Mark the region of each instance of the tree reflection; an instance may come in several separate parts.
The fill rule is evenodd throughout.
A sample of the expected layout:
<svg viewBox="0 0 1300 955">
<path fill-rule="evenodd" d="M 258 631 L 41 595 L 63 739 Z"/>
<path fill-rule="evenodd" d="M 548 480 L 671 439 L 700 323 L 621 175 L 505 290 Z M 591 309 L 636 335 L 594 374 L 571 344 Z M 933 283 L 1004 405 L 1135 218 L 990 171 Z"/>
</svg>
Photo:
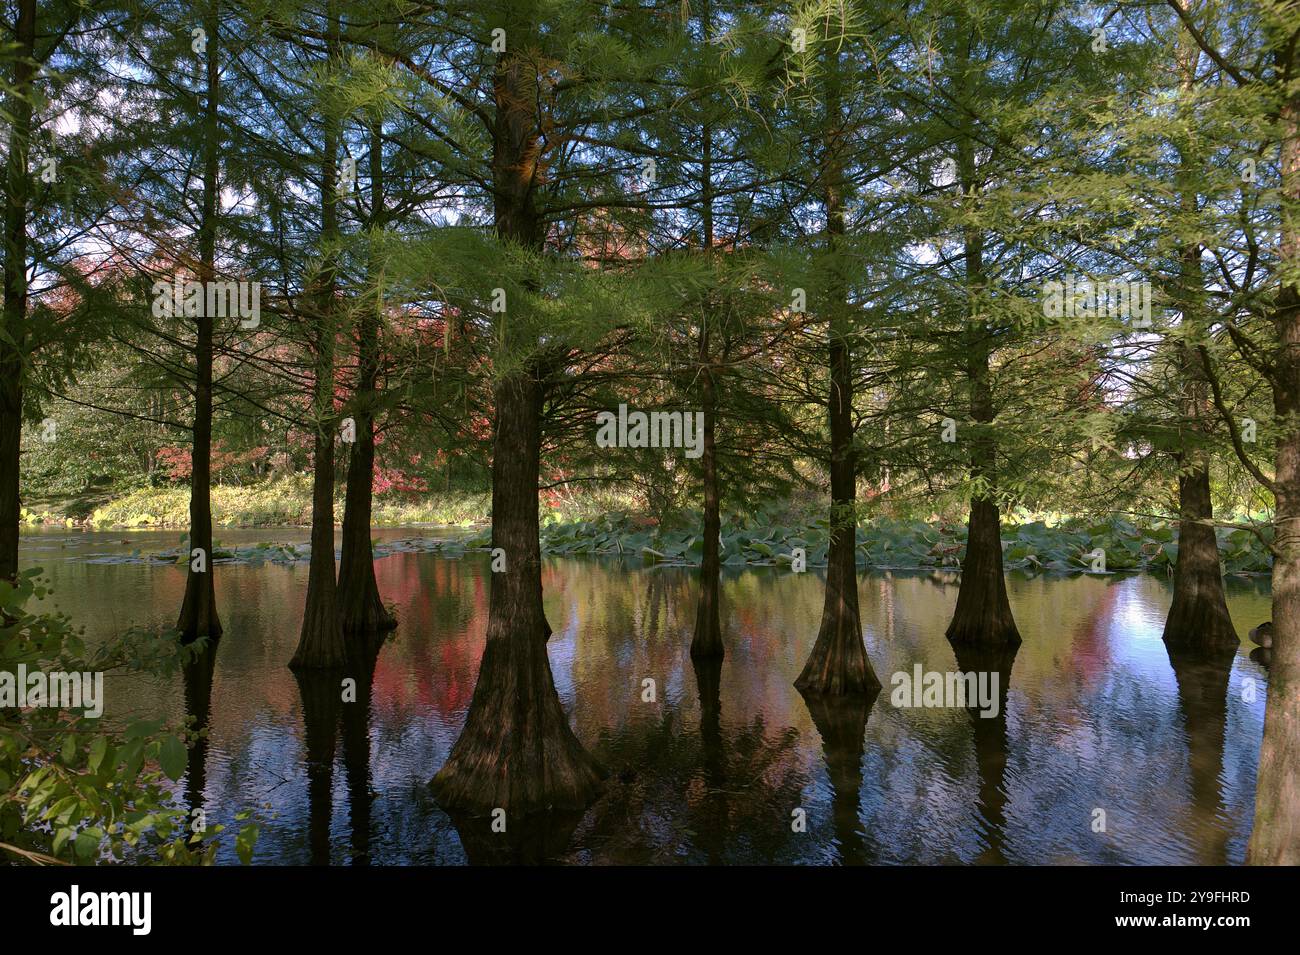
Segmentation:
<svg viewBox="0 0 1300 955">
<path fill-rule="evenodd" d="M 1196 826 L 1206 831 L 1208 837 L 1195 841 L 1204 847 L 1202 864 L 1223 865 L 1228 863 L 1228 842 L 1232 832 L 1227 825 L 1222 777 L 1227 708 L 1227 694 L 1236 647 L 1228 647 L 1205 651 L 1176 650 L 1170 647 L 1169 658 L 1177 681 L 1179 706 L 1184 719 L 1189 759 L 1192 794 L 1190 810 L 1197 817 Z"/>
<path fill-rule="evenodd" d="M 190 728 L 200 734 L 188 748 L 185 787 L 185 799 L 192 823 L 196 810 L 203 810 L 206 786 L 206 774 L 209 739 L 208 731 L 211 711 L 211 697 L 219 638 L 211 637 L 197 642 L 190 647 L 191 655 L 182 665 L 183 689 L 185 712 L 193 721 Z"/>
<path fill-rule="evenodd" d="M 988 844 L 975 861 L 980 864 L 1005 864 L 1007 860 L 1005 853 L 1006 768 L 1009 749 L 1007 730 L 1007 706 L 1012 670 L 1020 646 L 987 647 L 953 644 L 958 670 L 964 673 L 981 673 L 996 674 L 998 679 L 998 707 L 996 716 L 985 716 L 977 700 L 966 707 L 972 723 L 978 770 L 979 788 L 977 807 L 985 829 Z"/>
<path fill-rule="evenodd" d="M 845 865 L 861 865 L 867 862 L 865 847 L 860 829 L 859 810 L 862 779 L 862 763 L 866 725 L 880 688 L 876 687 L 866 695 L 835 697 L 819 694 L 805 695 L 804 699 L 814 724 L 822 740 L 823 751 L 832 788 L 832 807 L 833 825 L 841 863 Z"/>
</svg>

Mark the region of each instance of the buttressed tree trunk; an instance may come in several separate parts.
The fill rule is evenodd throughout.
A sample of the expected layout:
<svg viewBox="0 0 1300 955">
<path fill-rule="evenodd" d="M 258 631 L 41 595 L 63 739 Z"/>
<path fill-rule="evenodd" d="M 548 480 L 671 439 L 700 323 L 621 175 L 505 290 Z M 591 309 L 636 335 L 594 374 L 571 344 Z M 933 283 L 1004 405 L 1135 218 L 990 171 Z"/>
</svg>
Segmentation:
<svg viewBox="0 0 1300 955">
<path fill-rule="evenodd" d="M 1180 253 L 1178 284 L 1184 334 L 1191 338 L 1176 341 L 1181 389 L 1179 414 L 1191 432 L 1191 441 L 1176 454 L 1179 467 L 1179 536 L 1171 607 L 1162 636 L 1168 647 L 1188 651 L 1214 651 L 1221 647 L 1235 648 L 1239 642 L 1227 609 L 1220 567 L 1210 488 L 1210 454 L 1198 445 L 1214 414 L 1208 398 L 1208 371 L 1196 340 L 1206 337 L 1204 278 L 1201 265 L 1202 247 L 1198 241 L 1186 241 Z M 1180 157 L 1178 176 L 1179 199 L 1183 212 L 1194 218 L 1199 204 L 1194 181 L 1202 163 L 1195 138 Z M 1182 39 L 1178 60 L 1183 92 L 1193 94 L 1196 84 L 1200 50 L 1190 38 Z"/>
<path fill-rule="evenodd" d="M 548 629 L 542 603 L 537 485 L 540 464 L 542 384 L 533 368 L 506 376 L 495 389 L 496 420 L 493 449 L 492 547 L 505 550 L 505 569 L 492 575 L 486 645 L 466 723 L 443 768 L 432 782 L 443 808 L 466 810 L 481 816 L 502 808 L 509 818 L 549 809 L 584 809 L 598 786 L 602 773 L 572 733 L 556 691 L 547 654 Z"/>
<path fill-rule="evenodd" d="M 27 167 L 33 116 L 31 96 L 35 67 L 36 0 L 23 0 L 17 6 L 12 83 L 5 107 L 9 122 L 8 150 L 5 173 L 4 216 L 3 320 L 0 337 L 0 579 L 13 580 L 17 577 L 20 510 L 19 466 L 23 402 L 24 349 L 26 345 L 28 217 L 30 178 Z"/>
<path fill-rule="evenodd" d="M 1273 378 L 1274 406 L 1279 432 L 1275 455 L 1274 497 L 1275 501 L 1272 583 L 1273 642 L 1264 730 L 1258 766 L 1254 828 L 1246 851 L 1249 864 L 1300 865 L 1300 290 L 1293 273 L 1281 286 L 1273 317 L 1277 342 Z M 1281 112 L 1282 223 L 1280 257 L 1284 266 L 1300 271 L 1300 91 L 1285 100 Z M 1300 55 L 1292 51 L 1288 65 L 1294 67 L 1300 60 Z"/>
<path fill-rule="evenodd" d="M 830 479 L 831 487 L 830 536 L 823 613 L 817 639 L 795 686 L 805 695 L 875 695 L 881 686 L 868 660 L 863 641 L 859 603 L 856 558 L 856 454 L 854 449 L 852 352 L 850 342 L 851 321 L 842 312 L 847 299 L 845 282 L 837 277 L 826 299 L 832 312 L 828 330 L 830 383 L 826 403 L 830 436 Z M 827 218 L 827 251 L 832 258 L 832 267 L 837 273 L 841 265 L 835 259 L 845 231 L 844 205 L 845 199 L 837 53 L 827 86 L 825 154 L 823 174 L 827 182 L 823 202 Z"/>
<path fill-rule="evenodd" d="M 543 610 L 538 516 L 541 425 L 547 369 L 541 361 L 530 361 L 503 375 L 496 386 L 492 468 L 492 546 L 505 552 L 505 568 L 492 576 L 486 644 L 465 725 L 445 764 L 431 784 L 444 809 L 484 815 L 499 807 L 511 818 L 549 809 L 574 810 L 585 807 L 597 792 L 603 773 L 571 731 L 554 685 L 546 648 L 550 630 Z M 539 78 L 536 64 L 510 51 L 499 55 L 494 80 L 493 163 L 495 227 L 499 237 L 538 252 L 542 249 L 544 232 L 534 193 L 540 145 Z"/>
<path fill-rule="evenodd" d="M 368 279 L 376 285 L 374 309 L 363 306 L 358 325 L 358 379 L 355 391 L 354 414 L 355 438 L 349 459 L 338 583 L 338 598 L 344 634 L 369 634 L 392 629 L 397 621 L 383 606 L 374 572 L 374 558 L 370 539 L 375 455 L 374 411 L 377 400 L 376 382 L 378 377 L 380 324 L 383 304 L 380 270 L 373 255 Z M 384 201 L 381 128 L 377 119 L 370 130 L 371 230 L 374 235 L 384 222 Z"/>
<path fill-rule="evenodd" d="M 313 415 L 315 424 L 311 543 L 306 602 L 300 640 L 289 666 L 297 668 L 337 668 L 347 664 L 346 648 L 338 612 L 334 536 L 334 413 L 333 400 L 336 302 L 335 296 L 338 225 L 336 180 L 339 137 L 337 119 L 325 120 L 322 162 L 322 220 L 321 241 L 324 257 L 315 304 L 316 339 L 315 388 Z M 339 23 L 332 11 L 327 50 L 332 64 L 339 54 Z"/>
<path fill-rule="evenodd" d="M 1000 533 L 1000 513 L 992 492 L 996 484 L 996 445 L 988 433 L 978 433 L 972 438 L 971 475 L 978 488 L 970 503 L 967 543 L 956 607 L 945 636 L 952 644 L 1018 645 L 1021 640 L 1010 607 L 1005 584 Z M 990 425 L 995 417 L 990 382 L 990 332 L 983 321 L 975 316 L 969 329 L 967 376 L 971 390 L 971 419 L 978 425 Z M 977 295 L 983 283 L 983 237 L 973 229 L 967 229 L 965 244 L 968 287 Z M 959 169 L 970 161 L 964 154 Z"/>
<path fill-rule="evenodd" d="M 214 318 L 205 312 L 198 317 L 195 351 L 196 377 L 192 454 L 189 545 L 191 554 L 185 592 L 177 626 L 183 638 L 189 640 L 204 636 L 217 637 L 223 632 L 217 612 L 212 551 L 211 461 L 213 399 L 213 354 Z M 217 63 L 219 18 L 217 0 L 212 0 L 205 22 L 206 35 L 207 98 L 203 129 L 204 141 L 203 202 L 199 236 L 199 280 L 205 283 L 215 280 L 215 245 L 218 209 L 219 72 Z"/>
<path fill-rule="evenodd" d="M 1175 567 L 1173 600 L 1166 621 L 1163 638 L 1168 646 L 1187 650 L 1237 647 L 1239 640 L 1226 607 L 1216 534 L 1212 524 L 1209 470 L 1199 466 L 1190 473 L 1179 475 L 1180 519 L 1177 562 Z"/>
</svg>

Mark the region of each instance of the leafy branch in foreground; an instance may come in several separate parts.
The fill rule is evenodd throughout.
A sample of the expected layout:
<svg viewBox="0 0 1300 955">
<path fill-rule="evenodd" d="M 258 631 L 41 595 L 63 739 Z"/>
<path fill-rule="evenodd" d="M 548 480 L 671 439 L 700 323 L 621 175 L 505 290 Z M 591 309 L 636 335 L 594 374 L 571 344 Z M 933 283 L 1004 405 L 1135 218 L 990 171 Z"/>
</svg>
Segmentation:
<svg viewBox="0 0 1300 955">
<path fill-rule="evenodd" d="M 163 720 L 131 719 L 119 730 L 108 728 L 86 712 L 92 707 L 10 706 L 0 709 L 0 857 L 17 864 L 88 864 L 129 859 L 135 863 L 212 864 L 226 826 L 193 823 L 167 783 L 180 780 L 186 771 L 188 746 L 198 734 L 164 729 Z M 133 630 L 115 641 L 90 647 L 64 614 L 34 611 L 29 605 L 51 593 L 36 567 L 22 572 L 14 583 L 0 580 L 0 677 L 7 675 L 17 683 L 19 674 L 102 674 L 108 671 L 132 671 L 169 677 L 201 650 L 200 643 L 181 644 L 170 634 Z M 242 862 L 249 863 L 259 830 L 246 811 L 235 817 L 245 824 L 236 836 L 235 849 Z"/>
</svg>

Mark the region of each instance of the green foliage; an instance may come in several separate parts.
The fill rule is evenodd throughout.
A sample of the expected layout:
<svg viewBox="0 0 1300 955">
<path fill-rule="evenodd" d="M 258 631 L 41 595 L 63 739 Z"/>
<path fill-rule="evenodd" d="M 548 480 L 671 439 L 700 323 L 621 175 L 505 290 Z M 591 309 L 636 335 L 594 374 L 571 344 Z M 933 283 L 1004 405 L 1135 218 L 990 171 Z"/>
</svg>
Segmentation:
<svg viewBox="0 0 1300 955">
<path fill-rule="evenodd" d="M 160 720 L 132 719 L 119 730 L 110 730 L 96 717 L 55 707 L 0 709 L 0 853 L 10 861 L 44 864 L 59 862 L 91 863 L 124 860 L 170 864 L 211 864 L 225 826 L 214 825 L 195 832 L 184 808 L 177 805 L 168 781 L 177 782 L 185 773 L 189 732 L 165 728 Z M 0 671 L 16 675 L 20 665 L 47 673 L 100 673 L 117 668 L 143 672 L 170 677 L 199 646 L 182 647 L 172 636 L 133 631 L 112 643 L 91 648 L 63 615 L 33 611 L 29 605 L 49 592 L 35 569 L 22 572 L 15 585 L 0 580 Z M 257 837 L 256 825 L 248 821 L 237 837 L 237 848 L 246 862 Z"/>
<path fill-rule="evenodd" d="M 1140 526 L 1118 516 L 1091 525 L 1075 518 L 1052 526 L 1040 521 L 1002 525 L 1003 562 L 1007 571 L 1072 573 L 1090 571 L 1092 555 L 1099 549 L 1106 554 L 1106 572 L 1131 571 L 1167 572 L 1177 559 L 1177 526 L 1162 521 Z M 555 556 L 615 556 L 641 559 L 646 562 L 693 566 L 700 564 L 702 549 L 698 519 L 663 527 L 618 512 L 597 520 L 547 524 L 541 534 L 543 553 Z M 963 525 L 911 520 L 878 519 L 859 524 L 856 532 L 857 560 L 860 567 L 878 569 L 959 568 L 965 552 L 966 530 Z M 756 519 L 724 518 L 722 529 L 722 564 L 791 566 L 793 548 L 804 548 L 808 567 L 825 566 L 829 539 L 829 521 L 822 517 L 791 523 L 780 523 L 760 517 Z M 1270 529 L 1264 528 L 1261 536 L 1247 529 L 1220 528 L 1217 535 L 1227 574 L 1267 573 L 1272 565 L 1266 543 Z M 486 530 L 465 542 L 470 547 L 488 547 L 491 534 Z"/>
</svg>

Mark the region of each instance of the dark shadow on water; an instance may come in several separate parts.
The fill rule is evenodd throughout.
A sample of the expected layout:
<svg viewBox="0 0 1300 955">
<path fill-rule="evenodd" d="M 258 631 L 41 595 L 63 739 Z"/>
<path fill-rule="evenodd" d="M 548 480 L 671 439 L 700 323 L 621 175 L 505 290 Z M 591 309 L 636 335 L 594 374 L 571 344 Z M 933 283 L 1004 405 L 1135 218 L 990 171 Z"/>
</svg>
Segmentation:
<svg viewBox="0 0 1300 955">
<path fill-rule="evenodd" d="M 822 741 L 823 752 L 832 789 L 832 818 L 840 862 L 844 865 L 863 865 L 869 861 L 859 818 L 866 725 L 879 692 L 879 687 L 867 696 L 840 698 L 818 695 L 804 695 L 804 701 Z"/>
<path fill-rule="evenodd" d="M 540 865 L 561 861 L 575 830 L 586 814 L 582 811 L 556 811 L 532 814 L 516 818 L 504 817 L 496 821 L 492 817 L 453 812 L 447 814 L 456 830 L 468 861 L 472 865 Z M 499 827 L 504 822 L 505 831 L 494 831 L 494 823 Z"/>
<path fill-rule="evenodd" d="M 979 787 L 977 809 L 984 828 L 987 844 L 974 862 L 985 865 L 1002 865 L 1007 863 L 1005 848 L 1006 828 L 1006 771 L 1009 749 L 1007 730 L 1007 704 L 1013 667 L 1019 647 L 980 647 L 953 645 L 958 670 L 965 673 L 997 675 L 997 715 L 986 715 L 978 703 L 966 707 L 970 716 L 978 769 Z"/>
<path fill-rule="evenodd" d="M 1198 828 L 1206 833 L 1205 838 L 1195 840 L 1202 846 L 1203 857 L 1197 862 L 1207 865 L 1224 865 L 1228 863 L 1228 845 L 1232 832 L 1226 818 L 1222 775 L 1227 713 L 1227 695 L 1237 648 L 1230 647 L 1208 652 L 1186 652 L 1167 648 L 1177 684 L 1179 709 L 1182 713 L 1187 741 L 1192 795 L 1189 810 L 1198 817 L 1195 821 Z"/>
<path fill-rule="evenodd" d="M 345 778 L 348 789 L 351 859 L 354 864 L 366 864 L 369 860 L 372 800 L 369 731 L 371 693 L 375 667 L 383 636 L 351 638 L 348 648 L 349 661 L 345 667 L 316 670 L 297 668 L 293 671 L 302 701 L 305 757 L 308 788 L 308 841 L 310 865 L 329 865 L 331 860 L 331 826 L 334 765 L 342 722 L 342 744 Z"/>
<path fill-rule="evenodd" d="M 184 789 L 186 806 L 192 823 L 195 811 L 204 809 L 207 761 L 209 746 L 208 730 L 211 712 L 211 698 L 219 639 L 210 638 L 204 640 L 192 649 L 194 655 L 182 664 L 183 691 L 185 712 L 193 721 L 191 728 L 201 734 L 190 746 L 187 753 L 187 769 Z"/>
<path fill-rule="evenodd" d="M 692 661 L 699 698 L 699 724 L 688 718 L 682 706 L 665 706 L 657 717 L 629 723 L 616 732 L 603 735 L 599 750 L 612 775 L 602 797 L 589 809 L 574 836 L 574 845 L 585 847 L 580 851 L 570 850 L 564 861 L 643 865 L 684 863 L 723 864 L 792 863 L 801 860 L 807 835 L 791 832 L 791 810 L 800 806 L 808 778 L 800 767 L 798 730 L 786 727 L 770 731 L 762 714 L 755 714 L 746 722 L 726 721 L 721 706 L 721 661 Z"/>
<path fill-rule="evenodd" d="M 374 800 L 372 780 L 370 740 L 371 696 L 376 663 L 387 636 L 387 632 L 363 637 L 355 637 L 349 641 L 349 674 L 355 681 L 355 701 L 342 703 L 342 754 L 348 789 L 351 860 L 353 865 L 367 865 L 370 861 L 371 811 Z"/>
<path fill-rule="evenodd" d="M 331 820 L 333 771 L 337 740 L 338 723 L 341 709 L 342 681 L 348 674 L 344 668 L 316 669 L 294 668 L 293 673 L 301 695 L 304 727 L 303 739 L 308 787 L 308 834 L 309 860 L 311 865 L 328 865 L 330 861 L 330 824 Z"/>
<path fill-rule="evenodd" d="M 703 761 L 703 775 L 706 785 L 705 812 L 718 821 L 700 834 L 699 840 L 710 865 L 724 864 L 725 858 L 725 836 L 728 813 L 726 787 L 726 767 L 721 718 L 721 674 L 723 662 L 720 658 L 691 658 L 699 697 L 700 715 L 699 735 Z"/>
</svg>

